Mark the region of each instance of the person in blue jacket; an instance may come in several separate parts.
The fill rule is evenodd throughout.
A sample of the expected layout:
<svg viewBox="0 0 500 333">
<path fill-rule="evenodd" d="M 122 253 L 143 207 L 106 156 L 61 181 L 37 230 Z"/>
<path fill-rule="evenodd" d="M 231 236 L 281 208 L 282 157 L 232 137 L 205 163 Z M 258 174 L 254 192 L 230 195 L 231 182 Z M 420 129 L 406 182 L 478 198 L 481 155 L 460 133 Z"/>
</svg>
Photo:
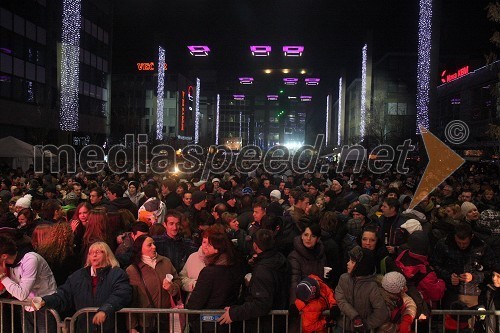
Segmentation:
<svg viewBox="0 0 500 333">
<path fill-rule="evenodd" d="M 96 242 L 90 246 L 85 266 L 69 276 L 65 283 L 58 288 L 55 294 L 42 297 L 35 297 L 32 304 L 37 308 L 46 307 L 54 309 L 59 312 L 66 312 L 71 309 L 76 311 L 86 307 L 98 307 L 97 313 L 88 315 L 88 323 L 85 319 L 86 315 L 79 316 L 77 324 L 77 332 L 85 332 L 96 331 L 101 332 L 101 328 L 95 327 L 102 325 L 102 332 L 114 332 L 115 325 L 114 320 L 114 313 L 130 304 L 132 291 L 127 274 L 122 270 L 108 245 L 103 242 Z"/>
</svg>

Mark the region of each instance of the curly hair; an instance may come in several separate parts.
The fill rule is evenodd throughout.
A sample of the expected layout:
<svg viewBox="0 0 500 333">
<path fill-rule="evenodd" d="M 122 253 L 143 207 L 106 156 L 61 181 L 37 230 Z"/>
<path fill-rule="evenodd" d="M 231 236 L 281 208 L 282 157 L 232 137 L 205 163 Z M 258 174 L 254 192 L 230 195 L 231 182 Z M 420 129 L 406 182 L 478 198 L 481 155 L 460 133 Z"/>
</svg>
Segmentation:
<svg viewBox="0 0 500 333">
<path fill-rule="evenodd" d="M 40 245 L 37 250 L 40 255 L 50 264 L 57 262 L 63 262 L 67 258 L 73 255 L 73 246 L 74 236 L 71 228 L 69 223 L 62 223 L 58 223 L 51 225 L 51 233 L 49 237 L 51 241 Z"/>
</svg>

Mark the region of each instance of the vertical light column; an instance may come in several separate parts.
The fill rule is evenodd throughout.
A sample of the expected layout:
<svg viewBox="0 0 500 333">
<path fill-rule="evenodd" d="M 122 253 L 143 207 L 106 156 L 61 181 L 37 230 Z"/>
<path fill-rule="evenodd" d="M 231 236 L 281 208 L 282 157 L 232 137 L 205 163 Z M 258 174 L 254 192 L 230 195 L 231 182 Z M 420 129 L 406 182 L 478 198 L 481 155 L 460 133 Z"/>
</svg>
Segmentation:
<svg viewBox="0 0 500 333">
<path fill-rule="evenodd" d="M 326 119 L 325 138 L 325 143 L 327 147 L 329 143 L 329 132 L 330 128 L 329 123 L 329 109 L 330 97 L 331 96 L 327 95 L 326 102 Z"/>
<path fill-rule="evenodd" d="M 219 141 L 219 136 L 220 114 L 220 94 L 217 94 L 216 105 L 216 118 L 215 137 L 215 144 L 218 145 Z"/>
<path fill-rule="evenodd" d="M 366 96 L 367 84 L 366 86 L 367 80 L 367 44 L 365 44 L 362 50 L 362 70 L 361 81 L 362 79 L 361 88 L 361 93 L 360 116 L 360 139 L 363 140 L 366 133 Z"/>
<path fill-rule="evenodd" d="M 242 138 L 242 113 L 240 110 L 239 115 L 239 136 L 241 140 Z"/>
<path fill-rule="evenodd" d="M 417 75 L 417 96 L 416 100 L 417 116 L 417 133 L 420 133 L 419 126 L 422 126 L 427 129 L 429 128 L 429 117 L 428 113 L 429 99 L 430 69 L 430 64 L 432 25 L 432 0 L 420 0 L 419 24 L 418 39 L 418 52 Z"/>
<path fill-rule="evenodd" d="M 200 111 L 199 107 L 200 91 L 200 83 L 201 83 L 199 78 L 196 78 L 196 92 L 195 111 L 195 134 L 194 138 L 195 144 L 197 144 L 199 140 Z"/>
<path fill-rule="evenodd" d="M 79 64 L 80 42 L 81 18 L 81 0 L 63 0 L 62 33 L 61 87 L 60 106 L 60 114 L 59 125 L 61 130 L 66 131 L 78 131 L 79 89 Z"/>
<path fill-rule="evenodd" d="M 338 108 L 338 124 L 337 141 L 337 145 L 340 146 L 341 144 L 341 131 L 342 125 L 341 127 L 342 121 L 342 87 L 342 78 L 343 80 L 342 76 L 339 80 L 339 89 Z"/>
<path fill-rule="evenodd" d="M 156 125 L 156 140 L 163 140 L 163 119 L 164 97 L 164 81 L 165 77 L 164 73 L 165 57 L 165 50 L 159 45 L 158 58 L 158 73 L 157 96 L 157 109 L 156 116 L 157 114 Z"/>
</svg>

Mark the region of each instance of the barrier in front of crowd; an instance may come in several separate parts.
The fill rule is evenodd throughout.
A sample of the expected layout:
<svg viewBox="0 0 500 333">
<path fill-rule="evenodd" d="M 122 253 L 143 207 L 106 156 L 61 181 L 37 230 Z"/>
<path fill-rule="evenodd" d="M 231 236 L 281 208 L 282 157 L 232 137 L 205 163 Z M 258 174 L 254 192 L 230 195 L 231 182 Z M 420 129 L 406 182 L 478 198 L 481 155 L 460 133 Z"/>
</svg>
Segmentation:
<svg viewBox="0 0 500 333">
<path fill-rule="evenodd" d="M 148 317 L 155 317 L 161 324 L 155 328 L 157 333 L 162 332 L 183 333 L 179 325 L 179 319 L 188 315 L 194 316 L 199 319 L 200 332 L 255 332 L 259 333 L 276 332 L 301 332 L 301 324 L 297 321 L 294 325 L 289 323 L 287 310 L 272 310 L 268 316 L 241 322 L 235 322 L 229 325 L 218 325 L 217 320 L 226 311 L 222 310 L 155 309 L 135 308 L 125 308 L 115 313 L 114 332 L 119 333 L 133 326 L 136 317 L 140 318 L 143 322 L 147 322 Z M 43 323 L 38 322 L 35 315 L 33 323 L 46 332 L 65 333 L 76 333 L 83 319 L 84 332 L 103 332 L 103 327 L 97 327 L 90 322 L 91 315 L 97 312 L 98 308 L 83 308 L 76 312 L 72 317 L 62 320 L 59 314 L 53 309 L 46 309 L 47 317 Z M 495 316 L 497 324 L 500 319 L 500 311 L 456 310 L 432 310 L 432 315 L 425 321 L 415 322 L 414 332 L 442 332 L 449 331 L 464 332 L 458 325 L 453 331 L 445 327 L 446 316 L 455 316 L 454 320 L 459 322 L 461 318 L 468 316 L 478 320 L 480 316 Z M 29 315 L 24 306 L 30 306 L 30 303 L 9 299 L 0 298 L 0 332 L 4 333 L 25 332 L 25 316 Z M 49 328 L 49 320 L 55 320 L 55 331 Z M 329 332 L 340 332 L 342 331 L 329 328 Z M 170 326 L 160 326 L 168 321 Z M 161 320 L 167 316 L 170 320 Z M 323 314 L 328 315 L 328 311 Z"/>
<path fill-rule="evenodd" d="M 41 320 L 35 314 L 33 317 L 33 312 L 27 311 L 25 307 L 31 307 L 31 303 L 29 302 L 14 300 L 12 299 L 0 298 L 0 333 L 17 332 L 27 332 L 26 323 L 27 316 L 32 316 L 33 320 L 33 326 L 38 328 L 36 332 L 65 333 L 64 321 L 62 321 L 57 311 L 50 309 L 45 309 L 40 313 L 45 313 L 45 319 Z"/>
<path fill-rule="evenodd" d="M 473 324 L 480 319 L 481 316 L 485 316 L 486 321 L 489 316 L 495 316 L 496 322 L 498 324 L 500 317 L 500 310 L 495 311 L 487 310 L 489 311 L 469 310 L 432 310 L 432 315 L 427 319 L 428 331 L 431 332 L 446 332 L 444 331 L 452 332 L 454 331 L 459 332 L 463 332 L 465 329 L 461 329 L 459 325 L 452 329 L 446 327 L 447 316 L 452 316 L 455 318 L 448 318 L 448 320 L 452 319 L 452 320 L 459 323 L 461 318 L 468 322 Z M 470 327 L 470 332 L 474 332 L 474 327 Z M 499 328 L 497 326 L 496 331 L 498 332 Z"/>
</svg>

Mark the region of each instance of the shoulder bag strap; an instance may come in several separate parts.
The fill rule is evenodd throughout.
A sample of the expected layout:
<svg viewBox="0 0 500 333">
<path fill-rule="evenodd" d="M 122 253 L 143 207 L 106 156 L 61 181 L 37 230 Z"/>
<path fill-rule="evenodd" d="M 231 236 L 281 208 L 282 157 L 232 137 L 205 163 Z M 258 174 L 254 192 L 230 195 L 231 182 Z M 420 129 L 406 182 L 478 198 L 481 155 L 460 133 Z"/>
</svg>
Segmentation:
<svg viewBox="0 0 500 333">
<path fill-rule="evenodd" d="M 136 269 L 137 270 L 139 275 L 141 279 L 141 281 L 143 285 L 148 298 L 152 306 L 156 307 L 156 304 L 155 304 L 151 295 L 148 289 L 141 271 L 137 264 L 133 264 L 133 265 Z"/>
</svg>

